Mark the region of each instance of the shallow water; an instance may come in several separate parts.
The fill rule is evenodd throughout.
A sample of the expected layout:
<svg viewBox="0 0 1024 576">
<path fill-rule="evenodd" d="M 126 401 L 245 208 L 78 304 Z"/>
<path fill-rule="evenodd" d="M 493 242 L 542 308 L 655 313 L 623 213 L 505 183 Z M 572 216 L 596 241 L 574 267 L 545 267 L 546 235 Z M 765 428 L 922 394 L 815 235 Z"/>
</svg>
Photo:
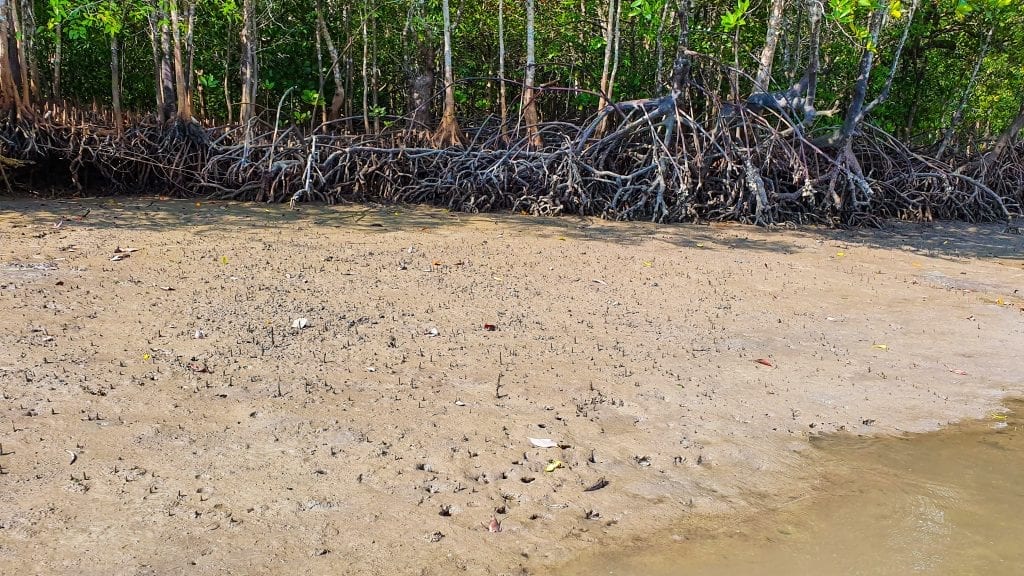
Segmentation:
<svg viewBox="0 0 1024 576">
<path fill-rule="evenodd" d="M 817 576 L 958 575 L 1024 574 L 1024 402 L 1013 402 L 1008 413 L 991 415 L 984 421 L 961 425 L 936 433 L 899 438 L 828 438 L 816 441 L 825 480 L 810 497 L 779 510 L 717 525 L 683 528 L 658 537 L 661 542 L 629 552 L 612 553 L 580 567 L 590 574 L 641 575 L 732 576 L 750 574 L 770 576 L 813 574 Z"/>
</svg>

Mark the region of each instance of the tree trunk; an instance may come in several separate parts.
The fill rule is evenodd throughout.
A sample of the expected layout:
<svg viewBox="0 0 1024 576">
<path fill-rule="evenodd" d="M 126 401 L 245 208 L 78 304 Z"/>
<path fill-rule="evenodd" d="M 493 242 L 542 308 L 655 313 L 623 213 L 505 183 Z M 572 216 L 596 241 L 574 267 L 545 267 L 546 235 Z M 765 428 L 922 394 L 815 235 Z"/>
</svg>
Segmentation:
<svg viewBox="0 0 1024 576">
<path fill-rule="evenodd" d="M 241 78 L 242 84 L 239 120 L 242 124 L 249 125 L 256 115 L 255 101 L 257 96 L 258 81 L 257 50 L 258 36 L 255 9 L 255 0 L 243 0 L 243 24 L 240 32 L 241 46 Z"/>
<path fill-rule="evenodd" d="M 324 19 L 321 5 L 319 0 L 316 0 L 315 4 L 317 23 L 330 57 L 331 61 L 330 67 L 335 89 L 328 117 L 329 120 L 334 120 L 340 117 L 345 99 L 345 91 L 343 73 L 341 68 L 342 64 L 338 51 Z"/>
<path fill-rule="evenodd" d="M 177 115 L 177 96 L 174 81 L 174 69 L 172 61 L 172 50 L 171 33 L 168 14 L 163 10 L 163 3 L 159 0 L 154 0 L 154 10 L 158 11 L 158 20 L 160 27 L 160 39 L 161 55 L 160 74 L 163 96 L 163 109 L 159 115 L 162 122 L 167 122 Z"/>
<path fill-rule="evenodd" d="M 11 14 L 9 0 L 0 0 L 0 109 L 14 119 L 20 110 L 20 98 L 15 79 L 15 70 L 17 69 L 18 61 L 16 46 L 14 39 L 14 31 L 11 26 Z"/>
<path fill-rule="evenodd" d="M 411 0 L 402 34 L 404 59 L 403 66 L 407 81 L 407 107 L 409 119 L 408 129 L 421 135 L 430 131 L 433 125 L 432 104 L 435 81 L 435 57 L 434 42 L 428 27 L 421 31 L 416 29 L 416 23 L 423 20 L 423 0 Z"/>
<path fill-rule="evenodd" d="M 976 83 L 980 68 L 986 56 L 995 27 L 991 26 L 982 42 L 979 53 L 967 86 L 963 92 L 958 106 L 951 118 L 949 126 L 945 130 L 940 144 L 935 156 L 937 160 L 941 160 L 956 130 L 963 118 L 964 112 L 968 103 Z"/>
<path fill-rule="evenodd" d="M 605 42 L 605 48 L 600 86 L 600 97 L 597 112 L 602 113 L 612 100 L 613 84 L 612 76 L 613 62 L 617 57 L 616 52 L 617 45 L 616 31 L 618 18 L 619 0 L 608 0 L 608 9 L 605 24 L 604 38 Z M 606 129 L 608 116 L 604 115 L 595 133 L 599 138 Z"/>
<path fill-rule="evenodd" d="M 998 160 L 1008 146 L 1012 144 L 1018 135 L 1024 128 L 1024 102 L 1023 100 L 1021 106 L 1014 121 L 1002 132 L 990 152 L 986 157 L 986 167 L 990 163 Z"/>
<path fill-rule="evenodd" d="M 454 79 L 452 59 L 451 24 L 449 0 L 442 0 L 444 51 L 443 57 L 444 63 L 444 76 L 445 84 L 443 112 L 440 123 L 434 135 L 434 141 L 435 145 L 444 147 L 461 145 L 464 139 L 456 117 L 456 109 Z"/>
<path fill-rule="evenodd" d="M 376 111 L 380 111 L 379 102 L 379 84 L 380 76 L 377 58 L 378 55 L 377 44 L 376 13 L 371 11 L 369 20 L 370 30 L 370 66 L 371 96 L 372 110 Z M 380 133 L 381 129 L 381 115 L 375 112 L 373 115 L 374 133 Z"/>
<path fill-rule="evenodd" d="M 350 133 L 353 131 L 353 119 L 352 121 L 354 103 L 351 96 L 354 91 L 354 76 L 351 72 L 354 68 L 353 52 L 351 49 L 352 41 L 350 38 L 343 53 L 345 64 L 344 69 L 348 72 L 344 75 L 345 83 L 345 92 L 346 96 L 344 106 L 344 114 L 346 118 L 346 131 Z M 342 9 L 343 28 L 346 32 L 346 36 L 351 35 L 351 7 L 349 2 L 345 2 Z"/>
<path fill-rule="evenodd" d="M 656 62 L 655 85 L 652 94 L 659 94 L 663 93 L 665 80 L 664 75 L 664 30 L 666 22 L 669 17 L 669 11 L 671 4 L 670 0 L 665 0 L 656 35 Z"/>
<path fill-rule="evenodd" d="M 868 46 L 863 50 L 853 97 L 839 132 L 829 143 L 834 145 L 841 144 L 848 149 L 850 140 L 867 114 L 887 99 L 900 61 L 901 54 L 910 30 L 918 0 L 914 0 L 909 11 L 905 28 L 894 54 L 889 74 L 878 96 L 868 104 L 865 103 L 870 77 L 874 63 L 875 50 L 869 47 L 877 47 L 880 34 L 890 3 L 885 1 L 872 12 L 869 21 Z"/>
<path fill-rule="evenodd" d="M 185 85 L 191 100 L 191 96 L 195 83 L 195 71 L 194 67 L 195 53 L 194 34 L 196 14 L 196 0 L 192 0 L 188 5 L 184 43 L 183 49 L 186 55 L 185 78 Z"/>
<path fill-rule="evenodd" d="M 773 63 L 777 46 L 781 35 L 783 18 L 786 0 L 772 0 L 770 6 L 766 37 L 759 61 L 759 66 L 755 81 L 755 91 L 769 91 L 771 82 Z"/>
<path fill-rule="evenodd" d="M 679 26 L 676 54 L 673 66 L 673 71 L 671 80 L 672 98 L 678 103 L 680 98 L 686 93 L 690 80 L 690 71 L 691 65 L 689 54 L 688 0 L 678 0 L 677 19 Z"/>
<path fill-rule="evenodd" d="M 226 121 L 227 125 L 233 125 L 233 105 L 230 87 L 230 50 L 226 48 L 226 52 L 224 66 L 223 90 L 226 112 Z"/>
<path fill-rule="evenodd" d="M 52 95 L 55 100 L 61 99 L 61 76 L 63 48 L 62 21 L 58 20 L 55 25 L 54 33 L 55 35 L 55 41 L 53 62 Z"/>
<path fill-rule="evenodd" d="M 161 67 L 162 55 L 160 43 L 159 18 L 156 9 L 149 11 L 148 17 L 148 21 L 153 58 L 156 108 L 156 114 L 159 122 L 163 123 L 166 119 L 163 116 L 165 105 L 161 72 Z"/>
<path fill-rule="evenodd" d="M 505 51 L 504 8 L 504 0 L 499 0 L 498 17 L 499 62 L 499 67 L 498 71 L 499 79 L 499 102 L 501 129 L 503 133 L 507 124 L 507 87 L 505 79 Z"/>
<path fill-rule="evenodd" d="M 118 35 L 110 35 L 110 49 L 111 87 L 112 103 L 115 127 L 116 133 L 119 139 L 123 134 L 123 119 L 121 105 L 120 62 L 120 47 Z"/>
<path fill-rule="evenodd" d="M 832 144 L 839 145 L 847 145 L 859 126 L 865 115 L 865 104 L 870 76 L 873 69 L 876 50 L 869 47 L 877 47 L 880 33 L 884 19 L 887 6 L 879 6 L 869 16 L 868 41 L 868 47 L 863 48 L 852 99 L 845 116 L 844 121 L 838 133 L 838 138 L 833 140 Z"/>
<path fill-rule="evenodd" d="M 526 30 L 527 52 L 521 107 L 527 135 L 530 145 L 535 148 L 543 147 L 543 141 L 539 131 L 539 117 L 536 106 L 534 89 L 536 65 L 535 46 L 535 25 L 534 0 L 526 0 Z"/>
<path fill-rule="evenodd" d="M 21 92 L 21 106 L 26 109 L 31 107 L 31 91 L 28 65 L 24 42 L 25 38 L 24 27 L 19 14 L 18 0 L 11 0 L 10 6 L 11 12 L 11 21 L 14 33 L 13 38 L 14 42 L 18 73 L 15 75 L 15 79 Z"/>
<path fill-rule="evenodd" d="M 35 55 L 34 39 L 37 26 L 34 13 L 34 2 L 30 0 L 21 0 L 21 15 L 24 59 L 27 71 L 27 82 L 31 99 L 37 101 L 41 100 L 41 79 Z"/>
<path fill-rule="evenodd" d="M 804 107 L 804 122 L 807 126 L 813 121 L 816 114 L 816 94 L 818 79 L 818 75 L 820 71 L 821 29 L 823 15 L 823 7 L 815 0 L 809 0 L 808 13 L 811 29 L 811 44 L 809 52 L 809 59 L 806 74 L 806 95 Z"/>
<path fill-rule="evenodd" d="M 173 43 L 173 54 L 175 85 L 177 100 L 177 117 L 181 122 L 188 123 L 192 121 L 191 96 L 186 77 L 186 62 L 183 54 L 180 21 L 177 0 L 170 0 L 169 5 Z"/>
<path fill-rule="evenodd" d="M 369 9 L 368 2 L 364 0 L 364 11 L 361 30 L 362 34 L 363 51 L 362 60 L 362 77 L 363 81 L 362 100 L 362 107 L 364 130 L 365 135 L 371 133 L 369 102 L 370 77 L 369 76 L 369 52 L 368 29 Z"/>
</svg>

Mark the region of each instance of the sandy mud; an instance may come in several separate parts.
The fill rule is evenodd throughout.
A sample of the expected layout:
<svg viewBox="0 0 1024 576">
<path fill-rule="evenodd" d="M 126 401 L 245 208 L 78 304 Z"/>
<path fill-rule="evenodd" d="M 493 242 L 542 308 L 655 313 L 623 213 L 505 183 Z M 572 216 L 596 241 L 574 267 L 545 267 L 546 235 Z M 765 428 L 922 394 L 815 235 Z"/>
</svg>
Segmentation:
<svg viewBox="0 0 1024 576">
<path fill-rule="evenodd" d="M 607 546 L 638 541 L 685 516 L 747 513 L 803 497 L 818 481 L 808 439 L 821 433 L 884 434 L 932 429 L 994 410 L 1004 397 L 1024 395 L 1024 240 L 995 226 L 894 224 L 888 231 L 770 231 L 738 226 L 662 226 L 508 216 L 470 216 L 417 208 L 271 206 L 124 198 L 74 201 L 0 201 L 0 566 L 9 574 L 544 574 Z"/>
</svg>

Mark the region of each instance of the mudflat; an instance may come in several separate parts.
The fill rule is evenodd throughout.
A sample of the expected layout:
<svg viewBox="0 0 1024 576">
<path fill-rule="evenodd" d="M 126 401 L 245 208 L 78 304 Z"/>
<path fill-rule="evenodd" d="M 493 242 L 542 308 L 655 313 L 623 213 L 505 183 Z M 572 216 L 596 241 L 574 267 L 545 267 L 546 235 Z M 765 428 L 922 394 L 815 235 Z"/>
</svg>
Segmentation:
<svg viewBox="0 0 1024 576">
<path fill-rule="evenodd" d="M 450 213 L 422 207 L 310 207 L 182 201 L 134 197 L 68 201 L 0 200 L 0 566 L 10 574 L 545 574 L 609 545 L 625 546 L 686 517 L 746 514 L 805 496 L 818 480 L 809 439 L 824 434 L 880 435 L 927 430 L 992 412 L 1006 396 L 1024 396 L 1024 239 L 995 225 L 893 223 L 885 230 L 768 230 L 734 225 L 680 226 Z"/>
</svg>

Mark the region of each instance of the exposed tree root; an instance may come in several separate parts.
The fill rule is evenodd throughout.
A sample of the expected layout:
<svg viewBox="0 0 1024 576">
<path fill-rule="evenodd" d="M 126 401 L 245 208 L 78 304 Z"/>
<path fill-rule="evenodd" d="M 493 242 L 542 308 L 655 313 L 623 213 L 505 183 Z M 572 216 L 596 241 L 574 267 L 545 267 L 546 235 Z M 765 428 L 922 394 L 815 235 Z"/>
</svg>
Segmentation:
<svg viewBox="0 0 1024 576">
<path fill-rule="evenodd" d="M 534 149 L 527 137 L 481 129 L 469 132 L 461 147 L 435 148 L 398 130 L 377 135 L 337 134 L 329 124 L 309 135 L 294 127 L 247 131 L 241 127 L 204 129 L 194 124 L 166 127 L 142 122 L 118 135 L 99 118 L 75 111 L 0 126 L 0 153 L 12 158 L 66 162 L 75 188 L 82 189 L 81 172 L 99 175 L 116 192 L 158 191 L 179 196 L 275 202 L 373 201 L 430 204 L 468 212 L 507 210 L 547 215 L 572 213 L 614 219 L 643 219 L 661 222 L 730 220 L 765 225 L 812 222 L 840 225 L 875 225 L 885 219 L 1009 221 L 1021 213 L 1024 153 L 1021 146 L 1004 152 L 999 162 L 951 159 L 958 167 L 911 150 L 884 132 L 869 126 L 840 151 L 817 148 L 795 123 L 776 115 L 760 116 L 742 107 L 726 107 L 706 93 L 704 108 L 696 112 L 668 97 L 613 105 L 585 126 L 549 122 L 540 126 L 545 148 Z M 594 138 L 595 127 L 606 118 L 609 123 L 605 136 Z"/>
</svg>

